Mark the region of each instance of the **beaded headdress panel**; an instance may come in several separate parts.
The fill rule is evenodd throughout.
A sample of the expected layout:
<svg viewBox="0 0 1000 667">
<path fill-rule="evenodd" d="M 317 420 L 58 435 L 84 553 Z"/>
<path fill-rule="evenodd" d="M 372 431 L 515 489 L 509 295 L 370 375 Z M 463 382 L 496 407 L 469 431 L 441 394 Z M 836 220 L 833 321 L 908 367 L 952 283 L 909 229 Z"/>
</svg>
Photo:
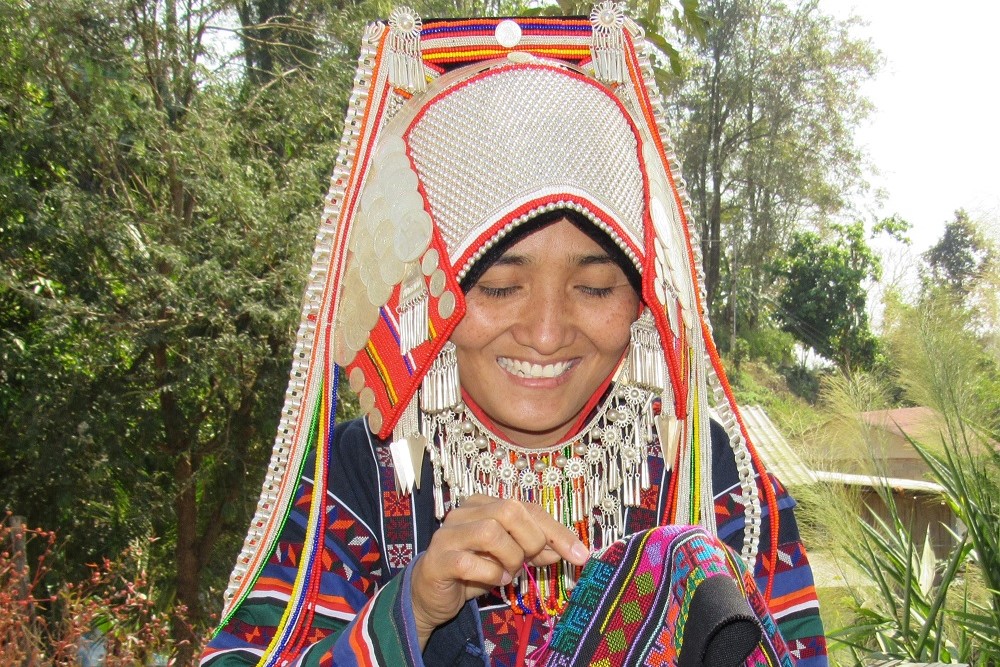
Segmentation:
<svg viewBox="0 0 1000 667">
<path fill-rule="evenodd" d="M 258 510 L 227 589 L 224 616 L 229 616 L 248 592 L 274 548 L 309 452 L 316 450 L 315 484 L 325 483 L 324 455 L 334 423 L 337 378 L 344 368 L 372 432 L 391 443 L 401 494 L 412 485 L 428 442 L 427 421 L 459 404 L 450 336 L 466 311 L 460 283 L 471 265 L 521 223 L 554 209 L 571 209 L 604 231 L 641 273 L 642 314 L 633 326 L 631 348 L 615 379 L 657 396 L 656 429 L 666 464 L 675 470 L 665 523 L 702 524 L 714 531 L 715 513 L 711 491 L 710 412 L 726 429 L 736 456 L 748 519 L 742 556 L 751 565 L 757 557 L 762 501 L 774 502 L 765 480 L 765 498 L 759 497 L 754 476 L 764 471 L 749 441 L 713 343 L 705 310 L 699 247 L 677 161 L 667 142 L 663 110 L 642 31 L 608 0 L 587 17 L 446 20 L 425 23 L 404 7 L 366 29 L 340 150 L 317 237 L 285 405 Z M 314 494 L 302 563 L 308 562 L 324 527 L 319 494 Z M 293 597 L 308 595 L 306 583 L 298 580 Z"/>
</svg>

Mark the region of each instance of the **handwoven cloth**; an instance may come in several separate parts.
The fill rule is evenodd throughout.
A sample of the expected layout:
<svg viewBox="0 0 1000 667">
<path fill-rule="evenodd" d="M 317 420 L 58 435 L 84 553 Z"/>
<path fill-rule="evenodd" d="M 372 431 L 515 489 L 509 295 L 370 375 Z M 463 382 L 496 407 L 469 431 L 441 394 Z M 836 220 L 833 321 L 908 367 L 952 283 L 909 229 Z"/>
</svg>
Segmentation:
<svg viewBox="0 0 1000 667">
<path fill-rule="evenodd" d="M 700 527 L 666 526 L 625 537 L 592 557 L 572 594 L 567 610 L 556 626 L 549 649 L 539 664 L 555 667 L 594 665 L 599 667 L 656 666 L 662 665 L 728 667 L 740 665 L 792 665 L 788 651 L 753 581 L 730 550 Z"/>
</svg>

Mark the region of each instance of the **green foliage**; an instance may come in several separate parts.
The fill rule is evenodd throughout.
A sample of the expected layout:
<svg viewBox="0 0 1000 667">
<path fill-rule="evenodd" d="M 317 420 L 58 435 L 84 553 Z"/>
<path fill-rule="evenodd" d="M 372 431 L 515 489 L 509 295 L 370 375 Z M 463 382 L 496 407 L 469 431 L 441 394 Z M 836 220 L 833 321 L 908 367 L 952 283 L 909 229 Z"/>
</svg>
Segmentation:
<svg viewBox="0 0 1000 667">
<path fill-rule="evenodd" d="M 936 244 L 923 254 L 926 268 L 924 279 L 925 289 L 933 285 L 942 287 L 962 297 L 967 296 L 989 268 L 995 257 L 995 249 L 989 239 L 982 233 L 964 210 L 960 209 L 955 212 L 955 218 L 947 223 L 943 234 Z"/>
<path fill-rule="evenodd" d="M 859 621 L 830 634 L 837 641 L 851 648 L 857 661 L 869 655 L 922 662 L 963 662 L 979 665 L 995 664 L 1000 658 L 1000 478 L 1000 455 L 993 448 L 980 455 L 961 434 L 950 433 L 940 455 L 913 440 L 909 441 L 929 465 L 933 479 L 944 487 L 947 503 L 966 531 L 954 535 L 955 543 L 946 557 L 938 560 L 930 548 L 929 533 L 921 550 L 916 549 L 915 539 L 892 500 L 892 490 L 886 486 L 879 491 L 890 512 L 888 521 L 875 517 L 872 524 L 860 521 L 863 534 L 860 550 L 851 550 L 851 557 L 872 587 L 854 590 L 854 611 Z M 980 580 L 982 588 L 974 590 L 970 582 Z"/>
<path fill-rule="evenodd" d="M 831 237 L 825 240 L 819 233 L 807 231 L 796 232 L 786 254 L 774 263 L 773 272 L 781 281 L 781 291 L 778 297 L 776 316 L 785 331 L 793 334 L 801 341 L 846 369 L 870 366 L 876 357 L 876 340 L 870 329 L 867 308 L 867 281 L 879 279 L 880 264 L 865 240 L 863 224 L 859 222 L 849 225 L 830 225 Z"/>
<path fill-rule="evenodd" d="M 225 19 L 216 3 L 145 3 L 126 0 L 21 3 L 3 0 L 7 38 L 0 61 L 0 78 L 15 83 L 0 105 L 0 198 L 4 202 L 0 246 L 0 357 L 3 361 L 0 408 L 10 421 L 0 436 L 0 474 L 6 480 L 0 501 L 35 521 L 53 524 L 67 541 L 56 575 L 76 578 L 84 564 L 123 550 L 132 540 L 155 536 L 152 567 L 164 582 L 163 601 L 176 598 L 188 606 L 195 622 L 204 622 L 202 601 L 217 597 L 253 509 L 285 386 L 309 249 L 336 146 L 337 124 L 355 57 L 315 26 L 314 57 L 256 87 L 235 76 L 203 40 L 212 22 Z"/>
<path fill-rule="evenodd" d="M 780 329 L 762 325 L 755 329 L 743 332 L 739 338 L 746 343 L 748 357 L 766 362 L 772 368 L 779 368 L 792 365 L 794 361 L 794 350 L 795 338 L 787 332 Z"/>
<path fill-rule="evenodd" d="M 704 43 L 691 46 L 692 73 L 677 97 L 678 147 L 701 236 L 708 301 L 715 323 L 727 322 L 740 330 L 756 327 L 766 317 L 767 305 L 774 292 L 767 266 L 784 251 L 792 232 L 809 223 L 816 225 L 844 210 L 850 192 L 864 188 L 861 153 L 854 141 L 853 130 L 866 115 L 870 106 L 860 91 L 879 66 L 879 56 L 870 43 L 851 36 L 853 23 L 838 21 L 824 14 L 814 0 L 787 5 L 769 0 L 712 0 L 701 3 L 701 12 L 710 20 Z"/>
<path fill-rule="evenodd" d="M 862 525 L 864 539 L 847 542 L 847 550 L 868 581 L 854 591 L 853 610 L 860 620 L 832 635 L 851 649 L 856 660 L 876 656 L 917 661 L 957 661 L 980 665 L 995 665 L 1000 658 L 1000 453 L 996 448 L 1000 424 L 996 407 L 996 382 L 999 358 L 992 347 L 984 345 L 984 322 L 949 290 L 927 291 L 916 306 L 891 301 L 887 313 L 885 340 L 897 383 L 907 401 L 934 408 L 944 422 L 940 443 L 909 441 L 929 467 L 931 479 L 944 487 L 944 499 L 963 531 L 956 536 L 950 552 L 940 560 L 916 541 L 891 500 L 891 489 L 881 490 L 889 512 L 887 520 Z M 846 384 L 851 390 L 841 392 L 839 403 L 857 402 L 883 408 L 890 390 L 884 382 L 869 382 L 863 378 Z M 996 328 L 987 322 L 985 331 Z"/>
<path fill-rule="evenodd" d="M 951 662 L 952 657 L 968 659 L 958 655 L 958 644 L 950 638 L 945 623 L 945 608 L 948 592 L 970 552 L 968 544 L 962 538 L 940 569 L 927 537 L 921 552 L 917 552 L 913 538 L 892 502 L 892 490 L 886 487 L 881 495 L 890 505 L 891 520 L 887 521 L 873 516 L 874 525 L 861 521 L 864 537 L 858 551 L 852 552 L 852 559 L 863 574 L 874 586 L 871 597 L 855 599 L 855 611 L 859 620 L 847 628 L 831 633 L 831 638 L 850 647 L 860 662 L 866 654 L 925 662 Z"/>
</svg>

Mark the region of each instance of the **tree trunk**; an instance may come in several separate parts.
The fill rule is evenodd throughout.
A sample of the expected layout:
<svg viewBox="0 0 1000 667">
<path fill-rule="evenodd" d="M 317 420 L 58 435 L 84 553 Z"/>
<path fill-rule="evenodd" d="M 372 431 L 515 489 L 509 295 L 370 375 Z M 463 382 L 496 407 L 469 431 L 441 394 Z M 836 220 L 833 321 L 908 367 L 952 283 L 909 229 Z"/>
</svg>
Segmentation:
<svg viewBox="0 0 1000 667">
<path fill-rule="evenodd" d="M 195 638 L 194 628 L 202 616 L 199 595 L 199 586 L 201 566 L 198 550 L 198 509 L 195 479 L 196 467 L 192 459 L 192 444 L 185 418 L 173 392 L 170 388 L 172 379 L 166 346 L 162 344 L 156 347 L 153 354 L 157 385 L 159 389 L 160 409 L 166 437 L 165 450 L 174 460 L 173 476 L 175 525 L 177 534 L 175 547 L 176 601 L 185 607 L 184 612 L 175 614 L 172 624 L 172 633 L 176 648 L 176 666 L 183 667 L 192 664 Z"/>
<path fill-rule="evenodd" d="M 186 608 L 187 616 L 175 615 L 172 627 L 173 638 L 177 647 L 176 664 L 183 667 L 192 663 L 196 636 L 194 630 L 202 616 L 199 595 L 201 560 L 199 552 L 197 519 L 198 513 L 193 466 L 189 454 L 185 453 L 176 457 L 174 472 L 174 481 L 177 491 L 174 502 L 177 530 L 175 556 L 177 577 L 176 584 L 177 601 Z"/>
</svg>

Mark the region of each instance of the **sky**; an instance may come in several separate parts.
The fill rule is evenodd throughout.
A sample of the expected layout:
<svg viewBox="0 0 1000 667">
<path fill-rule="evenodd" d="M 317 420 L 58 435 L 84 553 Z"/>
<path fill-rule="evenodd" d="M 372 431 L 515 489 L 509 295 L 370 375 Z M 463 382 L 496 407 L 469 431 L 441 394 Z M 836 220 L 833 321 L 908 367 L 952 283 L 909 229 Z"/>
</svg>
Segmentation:
<svg viewBox="0 0 1000 667">
<path fill-rule="evenodd" d="M 949 3 L 906 0 L 819 0 L 822 11 L 843 19 L 852 13 L 869 23 L 855 30 L 855 36 L 869 37 L 886 59 L 881 74 L 864 89 L 877 109 L 857 137 L 878 172 L 871 181 L 886 194 L 880 207 L 870 200 L 856 203 L 860 209 L 881 218 L 895 213 L 911 223 L 912 253 L 922 252 L 939 239 L 945 224 L 962 207 L 1000 239 L 1000 51 L 997 47 L 997 32 L 1000 27 L 1000 4 L 987 0 L 953 0 Z"/>
</svg>

